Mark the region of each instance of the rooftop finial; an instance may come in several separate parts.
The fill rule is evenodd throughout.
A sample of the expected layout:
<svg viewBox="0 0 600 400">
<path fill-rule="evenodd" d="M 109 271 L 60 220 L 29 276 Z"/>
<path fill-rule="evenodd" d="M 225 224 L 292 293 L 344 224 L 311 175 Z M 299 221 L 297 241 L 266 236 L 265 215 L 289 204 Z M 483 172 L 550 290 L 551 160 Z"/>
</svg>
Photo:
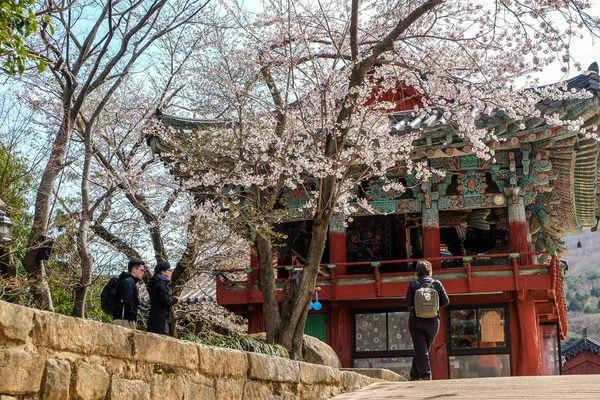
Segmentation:
<svg viewBox="0 0 600 400">
<path fill-rule="evenodd" d="M 587 331 L 587 327 L 584 327 L 583 330 L 583 338 L 586 339 L 588 335 Z"/>
<path fill-rule="evenodd" d="M 589 71 L 594 72 L 598 74 L 599 72 L 599 67 L 597 62 L 593 62 L 588 68 Z"/>
</svg>

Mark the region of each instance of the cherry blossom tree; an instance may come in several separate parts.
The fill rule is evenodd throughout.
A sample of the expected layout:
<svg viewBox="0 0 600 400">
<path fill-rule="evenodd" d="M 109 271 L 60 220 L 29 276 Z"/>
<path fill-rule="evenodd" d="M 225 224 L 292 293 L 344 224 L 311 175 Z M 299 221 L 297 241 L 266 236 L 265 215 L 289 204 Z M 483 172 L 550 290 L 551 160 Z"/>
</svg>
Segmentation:
<svg viewBox="0 0 600 400">
<path fill-rule="evenodd" d="M 590 97 L 587 93 L 566 90 L 566 85 L 538 86 L 535 76 L 558 58 L 565 72 L 582 69 L 570 52 L 569 43 L 584 34 L 598 35 L 600 18 L 589 14 L 591 5 L 588 1 L 490 1 L 482 2 L 431 0 L 409 1 L 263 1 L 260 12 L 245 10 L 241 4 L 222 3 L 229 23 L 216 25 L 209 45 L 197 60 L 195 72 L 196 84 L 168 112 L 183 114 L 184 110 L 206 119 L 187 129 L 169 124 L 166 117 L 154 129 L 166 143 L 171 167 L 200 201 L 216 197 L 229 208 L 229 220 L 252 242 L 258 254 L 267 340 L 283 344 L 294 358 L 301 358 L 301 337 L 324 250 L 330 220 L 334 214 L 350 215 L 360 207 L 370 210 L 367 202 L 357 198 L 353 189 L 362 182 L 376 177 L 385 181 L 384 190 L 403 190 L 403 185 L 392 177 L 400 171 L 409 172 L 424 183 L 440 172 L 427 169 L 425 154 L 411 154 L 412 142 L 419 137 L 418 125 L 432 119 L 441 120 L 446 130 L 460 137 L 479 157 L 488 158 L 495 154 L 488 144 L 496 138 L 496 132 L 477 122 L 480 115 L 501 109 L 517 127 L 524 118 L 537 117 L 589 137 L 595 135 L 578 120 L 564 121 L 557 115 L 544 115 L 537 106 L 544 99 L 561 100 Z M 284 190 L 301 189 L 309 200 L 303 205 L 302 216 L 313 220 L 310 247 L 301 278 L 287 280 L 281 305 L 277 299 L 271 255 L 275 235 L 273 225 L 292 216 L 280 203 Z M 399 106 L 403 86 L 414 89 L 416 103 L 409 126 L 395 126 L 388 116 Z"/>
<path fill-rule="evenodd" d="M 91 143 L 84 137 L 91 135 L 95 123 L 103 109 L 127 76 L 148 65 L 150 55 L 156 41 L 183 28 L 196 21 L 199 14 L 207 3 L 188 0 L 169 1 L 165 0 L 111 1 L 100 3 L 92 1 L 56 1 L 50 0 L 42 6 L 52 17 L 50 22 L 56 31 L 51 37 L 47 29 L 40 29 L 41 39 L 28 44 L 30 53 L 41 56 L 47 65 L 51 79 L 44 75 L 38 82 L 35 78 L 25 77 L 28 87 L 37 89 L 31 92 L 32 102 L 37 102 L 39 107 L 53 108 L 54 114 L 47 124 L 55 128 L 48 161 L 41 178 L 36 197 L 33 222 L 23 263 L 32 286 L 32 293 L 38 308 L 52 310 L 53 306 L 45 276 L 44 262 L 37 257 L 37 252 L 48 230 L 51 205 L 57 177 L 64 168 L 68 144 L 75 127 L 81 127 L 85 143 Z M 82 184 L 82 209 L 80 253 L 83 271 L 80 296 L 84 298 L 89 281 L 92 258 L 85 244 L 85 237 L 94 205 L 90 200 L 85 175 Z M 92 149 L 88 146 L 86 150 L 86 161 L 85 174 L 90 164 Z M 58 100 L 59 104 L 47 102 L 48 97 Z"/>
</svg>

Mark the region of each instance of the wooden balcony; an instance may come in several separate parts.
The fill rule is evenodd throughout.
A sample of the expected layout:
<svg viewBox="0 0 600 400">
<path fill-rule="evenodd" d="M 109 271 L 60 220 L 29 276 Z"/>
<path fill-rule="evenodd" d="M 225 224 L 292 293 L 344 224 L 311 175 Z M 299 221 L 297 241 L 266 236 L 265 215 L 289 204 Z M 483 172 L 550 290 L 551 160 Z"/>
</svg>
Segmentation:
<svg viewBox="0 0 600 400">
<path fill-rule="evenodd" d="M 548 298 L 555 299 L 562 290 L 556 258 L 552 257 L 550 264 L 521 264 L 519 260 L 526 260 L 544 252 L 461 257 L 445 257 L 431 258 L 430 261 L 440 260 L 442 264 L 451 262 L 461 264 L 463 267 L 445 268 L 434 270 L 434 277 L 442 282 L 449 295 L 484 293 L 495 293 L 509 291 L 528 290 L 547 291 Z M 375 262 L 351 263 L 332 265 L 323 264 L 322 269 L 329 272 L 329 276 L 319 276 L 315 285 L 321 288 L 319 292 L 319 300 L 343 300 L 404 298 L 409 284 L 416 277 L 414 272 L 398 272 L 380 273 L 380 268 L 386 264 L 406 265 L 419 260 L 407 259 Z M 257 270 L 249 268 L 244 270 L 235 270 L 246 274 L 246 280 L 230 281 L 218 276 L 217 281 L 217 300 L 222 305 L 262 303 L 262 295 L 257 286 Z M 345 274 L 347 266 L 366 265 L 372 267 L 372 274 Z M 303 266 L 276 266 L 278 270 L 285 269 L 289 277 Z M 474 266 L 479 260 L 493 260 L 496 265 L 490 266 Z M 277 279 L 277 288 L 282 289 L 286 279 Z M 281 289 L 278 294 L 281 301 Z M 216 275 L 222 275 L 219 271 Z"/>
</svg>

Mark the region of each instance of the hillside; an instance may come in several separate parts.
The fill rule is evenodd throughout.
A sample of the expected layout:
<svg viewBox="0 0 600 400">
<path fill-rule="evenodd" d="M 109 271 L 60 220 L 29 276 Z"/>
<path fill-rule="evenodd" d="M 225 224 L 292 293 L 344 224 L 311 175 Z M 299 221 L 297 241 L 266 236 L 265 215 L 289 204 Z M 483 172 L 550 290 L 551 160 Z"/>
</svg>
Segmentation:
<svg viewBox="0 0 600 400">
<path fill-rule="evenodd" d="M 570 236 L 565 238 L 566 246 L 568 251 L 564 258 L 569 264 L 569 269 L 565 276 L 565 294 L 567 299 L 568 313 L 568 338 L 580 338 L 584 327 L 588 327 L 588 336 L 600 341 L 600 232 L 591 233 L 587 231 L 578 236 Z M 581 248 L 577 247 L 577 241 L 581 241 Z"/>
<path fill-rule="evenodd" d="M 575 236 L 569 236 L 565 237 L 566 246 L 568 251 L 563 258 L 569 263 L 569 274 L 577 274 L 580 272 L 584 272 L 591 268 L 600 267 L 600 232 L 596 232 L 585 231 L 581 235 Z M 583 247 L 577 248 L 578 239 Z"/>
</svg>

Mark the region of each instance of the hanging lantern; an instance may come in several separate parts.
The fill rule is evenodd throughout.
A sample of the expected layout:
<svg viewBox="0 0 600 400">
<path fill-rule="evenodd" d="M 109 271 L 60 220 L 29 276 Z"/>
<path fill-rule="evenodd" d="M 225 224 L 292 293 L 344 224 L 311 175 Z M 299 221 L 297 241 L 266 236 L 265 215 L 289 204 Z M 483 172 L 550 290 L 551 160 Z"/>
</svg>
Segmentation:
<svg viewBox="0 0 600 400">
<path fill-rule="evenodd" d="M 577 248 L 582 248 L 582 244 L 580 240 L 578 240 L 577 244 Z"/>
</svg>

